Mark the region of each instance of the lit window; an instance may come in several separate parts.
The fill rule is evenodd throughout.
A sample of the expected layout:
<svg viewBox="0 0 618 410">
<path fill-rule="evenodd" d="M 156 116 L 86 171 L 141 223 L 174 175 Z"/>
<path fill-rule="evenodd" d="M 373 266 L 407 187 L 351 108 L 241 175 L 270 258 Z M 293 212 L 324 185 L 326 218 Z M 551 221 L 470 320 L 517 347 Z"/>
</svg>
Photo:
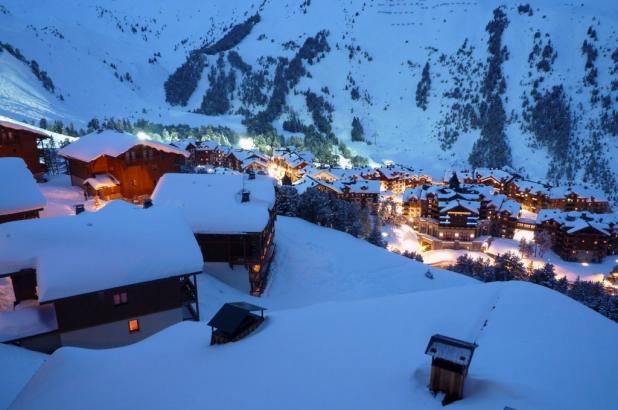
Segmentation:
<svg viewBox="0 0 618 410">
<path fill-rule="evenodd" d="M 113 301 L 114 305 L 118 305 L 127 304 L 128 302 L 128 297 L 126 292 L 121 292 L 123 293 L 117 293 L 113 295 Z"/>
<path fill-rule="evenodd" d="M 132 333 L 138 332 L 140 329 L 139 325 L 139 321 L 136 319 L 131 319 L 133 320 L 129 320 L 128 324 L 129 332 Z"/>
</svg>

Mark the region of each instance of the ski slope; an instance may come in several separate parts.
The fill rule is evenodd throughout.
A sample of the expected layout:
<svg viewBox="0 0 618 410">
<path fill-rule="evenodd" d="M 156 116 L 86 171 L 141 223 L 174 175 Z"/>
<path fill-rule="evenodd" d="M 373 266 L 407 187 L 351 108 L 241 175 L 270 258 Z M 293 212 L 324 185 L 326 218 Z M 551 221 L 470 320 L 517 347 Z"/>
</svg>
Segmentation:
<svg viewBox="0 0 618 410">
<path fill-rule="evenodd" d="M 393 160 L 432 172 L 443 172 L 445 167 L 464 165 L 479 131 L 463 132 L 453 147 L 443 152 L 436 135 L 451 103 L 443 94 L 455 85 L 453 69 L 443 63 L 467 41 L 472 50 L 472 65 L 487 60 L 487 26 L 494 8 L 503 5 L 509 21 L 502 40 L 510 55 L 503 65 L 507 88 L 503 98 L 509 121 L 506 131 L 513 153 L 513 166 L 534 178 L 544 177 L 549 167 L 546 149 L 533 146 L 530 133 L 521 127 L 521 100 L 538 74 L 530 75 L 528 56 L 534 45 L 534 34 L 537 30 L 545 42 L 550 40 L 557 54 L 552 72 L 545 75 L 540 90 L 561 84 L 570 98 L 574 119 L 574 134 L 589 140 L 589 123 L 598 128 L 599 105 L 590 105 L 591 89 L 583 84 L 586 60 L 580 49 L 590 26 L 598 33 L 596 65 L 601 96 L 607 94 L 615 101 L 616 91 L 610 91 L 612 61 L 610 56 L 616 47 L 618 11 L 613 0 L 564 1 L 540 0 L 531 3 L 532 15 L 517 11 L 521 3 L 492 0 L 453 2 L 438 0 L 402 1 L 306 0 L 228 0 L 203 4 L 190 1 L 137 0 L 129 2 L 108 2 L 101 0 L 66 0 L 61 8 L 71 12 L 59 12 L 58 3 L 15 0 L 2 0 L 0 15 L 0 39 L 20 49 L 27 59 L 35 59 L 55 82 L 55 94 L 43 89 L 28 67 L 5 52 L 0 54 L 0 113 L 36 121 L 42 117 L 72 122 L 80 128 L 92 117 L 146 118 L 155 122 L 224 125 L 242 131 L 239 96 L 234 94 L 230 113 L 217 117 L 194 114 L 210 84 L 206 75 L 218 56 L 207 56 L 207 65 L 186 107 L 168 105 L 162 84 L 184 61 L 190 51 L 219 40 L 232 26 L 259 12 L 261 20 L 234 50 L 256 70 L 264 58 L 293 58 L 297 45 L 324 29 L 331 49 L 319 63 L 304 65 L 310 73 L 286 97 L 286 109 L 296 111 L 303 122 L 312 122 L 302 93 L 308 89 L 324 97 L 333 107 L 333 133 L 353 149 L 377 162 Z M 414 94 L 425 62 L 430 62 L 432 83 L 427 111 L 417 108 Z M 602 134 L 600 156 L 608 160 L 611 171 L 617 176 L 618 139 Z M 371 145 L 349 140 L 352 117 L 359 116 Z M 359 90 L 361 98 L 352 100 L 350 77 Z M 280 132 L 285 113 L 273 123 Z M 478 75 L 464 80 L 464 84 L 480 81 Z M 271 64 L 266 80 L 272 80 L 275 69 Z M 132 81 L 120 81 L 128 73 Z M 248 107 L 255 112 L 264 107 Z M 464 67 L 468 60 L 458 60 Z"/>
</svg>

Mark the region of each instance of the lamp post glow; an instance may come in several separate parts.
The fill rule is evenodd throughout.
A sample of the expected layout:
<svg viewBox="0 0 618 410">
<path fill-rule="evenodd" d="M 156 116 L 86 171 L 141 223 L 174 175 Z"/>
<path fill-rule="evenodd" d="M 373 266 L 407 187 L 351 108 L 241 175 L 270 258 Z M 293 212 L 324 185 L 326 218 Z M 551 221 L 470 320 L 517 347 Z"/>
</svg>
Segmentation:
<svg viewBox="0 0 618 410">
<path fill-rule="evenodd" d="M 240 147 L 240 148 L 248 150 L 255 148 L 255 146 L 254 142 L 252 138 L 240 138 L 238 143 Z"/>
</svg>

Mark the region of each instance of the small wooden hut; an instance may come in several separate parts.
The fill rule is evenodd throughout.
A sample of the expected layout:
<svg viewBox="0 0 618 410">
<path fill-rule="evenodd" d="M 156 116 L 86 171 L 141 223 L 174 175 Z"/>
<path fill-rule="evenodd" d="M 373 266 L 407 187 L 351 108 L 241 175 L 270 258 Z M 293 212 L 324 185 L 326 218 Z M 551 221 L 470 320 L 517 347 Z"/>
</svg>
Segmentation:
<svg viewBox="0 0 618 410">
<path fill-rule="evenodd" d="M 245 302 L 225 303 L 208 323 L 212 330 L 211 345 L 220 344 L 237 341 L 245 337 L 254 331 L 265 319 L 263 313 L 265 309 L 261 307 Z M 253 313 L 259 311 L 260 314 Z"/>
<path fill-rule="evenodd" d="M 426 349 L 426 354 L 432 356 L 432 365 L 429 388 L 435 395 L 438 392 L 444 392 L 445 396 L 441 404 L 445 405 L 463 398 L 463 393 L 464 383 L 474 351 L 477 346 L 475 343 L 471 343 L 438 334 L 436 334 L 431 337 Z"/>
</svg>

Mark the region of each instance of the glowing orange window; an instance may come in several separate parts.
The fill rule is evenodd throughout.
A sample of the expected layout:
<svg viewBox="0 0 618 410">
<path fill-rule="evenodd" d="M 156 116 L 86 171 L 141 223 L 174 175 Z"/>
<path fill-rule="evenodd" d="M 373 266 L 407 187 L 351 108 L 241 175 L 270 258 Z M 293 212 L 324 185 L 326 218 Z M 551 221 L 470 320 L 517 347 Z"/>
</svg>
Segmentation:
<svg viewBox="0 0 618 410">
<path fill-rule="evenodd" d="M 129 330 L 130 333 L 134 333 L 139 331 L 140 327 L 139 326 L 139 321 L 136 319 L 131 319 L 133 320 L 129 320 L 128 324 Z"/>
</svg>

